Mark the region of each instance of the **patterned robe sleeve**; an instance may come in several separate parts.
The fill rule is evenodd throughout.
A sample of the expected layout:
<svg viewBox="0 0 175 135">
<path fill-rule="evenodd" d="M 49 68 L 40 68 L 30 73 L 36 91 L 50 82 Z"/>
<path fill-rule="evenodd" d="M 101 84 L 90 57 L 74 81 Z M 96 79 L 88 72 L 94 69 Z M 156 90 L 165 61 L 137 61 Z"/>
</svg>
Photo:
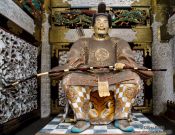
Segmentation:
<svg viewBox="0 0 175 135">
<path fill-rule="evenodd" d="M 79 40 L 75 43 L 73 45 L 70 50 L 68 54 L 68 64 L 69 68 L 75 68 L 81 66 L 79 65 L 84 65 L 86 60 L 86 52 L 87 54 L 86 50 L 87 46 L 86 48 L 86 43 L 87 43 L 86 39 L 81 39 Z"/>
<path fill-rule="evenodd" d="M 60 71 L 65 69 L 76 68 L 82 65 L 85 65 L 86 46 L 86 42 L 88 42 L 84 39 L 80 39 L 74 43 L 71 48 L 69 52 L 68 53 L 68 59 L 66 64 L 62 66 L 58 66 L 51 69 L 50 72 L 50 77 L 54 78 L 54 79 L 62 77 L 65 73 L 64 72 L 58 73 Z"/>
<path fill-rule="evenodd" d="M 126 65 L 127 67 L 136 68 L 145 68 L 146 70 L 146 67 L 142 67 L 137 64 L 134 58 L 134 56 L 133 52 L 130 47 L 128 43 L 126 41 L 122 40 L 120 40 L 117 45 L 116 51 L 117 57 L 116 55 L 117 59 L 117 63 L 122 63 Z M 140 76 L 144 78 L 148 78 L 153 76 L 153 72 L 151 71 L 145 71 L 137 70 L 139 71 L 133 70 L 135 72 L 140 75 Z"/>
</svg>

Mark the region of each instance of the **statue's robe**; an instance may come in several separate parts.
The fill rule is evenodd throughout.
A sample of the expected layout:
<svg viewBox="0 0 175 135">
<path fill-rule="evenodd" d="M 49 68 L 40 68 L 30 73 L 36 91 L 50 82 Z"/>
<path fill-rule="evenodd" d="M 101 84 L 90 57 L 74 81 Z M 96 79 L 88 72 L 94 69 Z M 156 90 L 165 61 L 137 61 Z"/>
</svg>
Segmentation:
<svg viewBox="0 0 175 135">
<path fill-rule="evenodd" d="M 140 71 L 128 69 L 124 69 L 120 71 L 115 71 L 108 69 L 95 69 L 84 72 L 80 71 L 58 73 L 54 73 L 50 75 L 53 77 L 58 77 L 63 76 L 63 87 L 69 102 L 74 112 L 75 116 L 77 120 L 87 120 L 94 124 L 107 124 L 116 119 L 127 119 L 129 115 L 131 108 L 135 98 L 139 91 L 140 87 L 140 82 L 141 80 L 139 74 L 144 77 L 148 77 L 152 76 L 152 71 Z M 128 43 L 122 39 L 116 38 L 110 38 L 106 40 L 100 41 L 93 38 L 83 38 L 75 42 L 71 48 L 68 55 L 68 62 L 63 66 L 59 66 L 52 69 L 51 72 L 54 72 L 67 69 L 82 67 L 94 67 L 113 66 L 117 63 L 124 63 L 127 67 L 136 68 L 141 68 L 135 62 L 133 53 Z M 104 97 L 99 97 L 98 92 L 99 82 L 105 82 L 109 87 L 110 92 L 110 96 Z"/>
<path fill-rule="evenodd" d="M 110 38 L 106 40 L 100 41 L 101 40 L 96 40 L 93 38 L 81 38 L 73 44 L 68 54 L 68 59 L 67 63 L 63 66 L 59 66 L 52 69 L 51 72 L 58 71 L 66 69 L 81 67 L 87 67 L 110 66 L 114 66 L 116 62 L 117 63 L 122 63 L 124 64 L 128 67 L 135 68 L 140 68 L 140 67 L 135 61 L 133 53 L 128 43 L 125 41 L 121 39 L 117 38 Z M 110 71 L 107 69 L 103 69 L 105 70 L 95 70 L 87 72 L 71 72 L 67 74 L 65 73 L 60 73 L 60 75 L 56 74 L 52 74 L 51 76 L 56 78 L 64 74 L 63 83 L 66 83 L 66 85 L 75 85 L 82 86 L 86 85 L 91 86 L 97 86 L 98 84 L 98 80 L 103 81 L 108 81 L 109 85 L 111 84 L 122 83 L 126 83 L 139 84 L 140 82 L 140 78 L 139 74 L 144 77 L 150 77 L 154 74 L 150 71 L 139 71 L 135 70 L 125 69 L 121 71 Z"/>
</svg>

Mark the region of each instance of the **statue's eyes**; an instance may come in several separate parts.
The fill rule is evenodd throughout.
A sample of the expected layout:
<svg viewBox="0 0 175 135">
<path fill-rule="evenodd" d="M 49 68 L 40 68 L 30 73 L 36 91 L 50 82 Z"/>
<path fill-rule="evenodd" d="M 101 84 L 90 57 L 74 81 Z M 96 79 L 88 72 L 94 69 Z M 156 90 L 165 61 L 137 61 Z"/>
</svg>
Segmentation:
<svg viewBox="0 0 175 135">
<path fill-rule="evenodd" d="M 110 107 L 111 102 L 107 102 L 106 104 L 106 108 L 109 109 Z"/>
<path fill-rule="evenodd" d="M 96 24 L 100 24 L 100 22 L 102 21 L 98 20 L 97 19 Z"/>
</svg>

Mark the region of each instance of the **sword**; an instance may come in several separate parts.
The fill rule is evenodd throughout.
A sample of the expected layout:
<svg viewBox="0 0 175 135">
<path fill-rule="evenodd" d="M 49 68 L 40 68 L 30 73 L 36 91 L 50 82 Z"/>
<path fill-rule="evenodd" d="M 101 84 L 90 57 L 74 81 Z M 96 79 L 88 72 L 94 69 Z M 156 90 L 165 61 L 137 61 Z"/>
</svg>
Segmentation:
<svg viewBox="0 0 175 135">
<path fill-rule="evenodd" d="M 5 86 L 5 88 L 13 87 L 18 84 L 26 81 L 35 77 L 38 77 L 46 75 L 50 75 L 60 73 L 66 72 L 77 71 L 87 71 L 95 69 L 109 68 L 108 69 L 116 71 L 114 70 L 116 70 L 114 66 L 100 66 L 98 67 L 85 67 L 73 68 L 67 69 L 56 71 L 45 72 L 37 74 L 35 74 L 31 76 L 24 79 L 20 79 L 9 85 Z M 126 67 L 126 66 L 122 69 L 129 69 L 139 71 L 139 70 L 144 71 L 167 71 L 167 69 L 156 69 L 140 68 L 136 68 Z"/>
</svg>

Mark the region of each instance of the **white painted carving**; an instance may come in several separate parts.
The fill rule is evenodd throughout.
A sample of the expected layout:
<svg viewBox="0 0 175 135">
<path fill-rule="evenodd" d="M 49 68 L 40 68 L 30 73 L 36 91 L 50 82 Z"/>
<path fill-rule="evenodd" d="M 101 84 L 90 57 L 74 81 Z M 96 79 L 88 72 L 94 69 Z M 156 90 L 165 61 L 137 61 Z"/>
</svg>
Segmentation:
<svg viewBox="0 0 175 135">
<path fill-rule="evenodd" d="M 59 97 L 59 106 L 66 106 L 66 96 L 64 91 L 62 87 L 62 81 L 59 81 L 59 88 L 58 86 L 59 90 L 59 95 L 58 93 Z M 59 65 L 61 66 L 66 64 L 67 63 L 68 51 L 59 51 Z"/>
<path fill-rule="evenodd" d="M 131 29 L 112 29 L 109 31 L 109 35 L 112 37 L 118 37 L 123 39 L 127 41 L 127 42 L 131 42 L 135 40 L 136 40 L 137 36 L 136 38 L 136 33 L 138 32 L 135 32 Z M 65 33 L 65 39 L 69 41 L 70 42 L 74 42 L 79 39 L 79 37 L 77 33 L 76 29 L 69 29 L 69 31 Z M 93 34 L 93 29 L 83 29 L 85 36 L 86 37 L 91 37 Z"/>
<path fill-rule="evenodd" d="M 35 25 L 33 19 L 29 16 L 18 6 L 11 0 L 0 0 L 0 13 L 15 23 L 19 26 L 21 27 L 25 30 L 31 34 L 35 33 L 34 32 Z"/>
<path fill-rule="evenodd" d="M 133 50 L 134 57 L 136 62 L 139 66 L 143 66 L 144 62 L 144 56 L 143 58 L 144 53 L 143 55 L 144 52 L 140 50 Z"/>
<path fill-rule="evenodd" d="M 63 2 L 68 2 L 71 6 L 72 7 L 91 7 L 98 6 L 98 3 L 103 2 L 105 2 L 107 6 L 113 7 L 118 6 L 116 7 L 126 6 L 124 7 L 128 6 L 132 6 L 130 5 L 134 2 L 139 2 L 139 0 L 63 0 Z"/>
<path fill-rule="evenodd" d="M 134 106 L 143 106 L 144 104 L 144 83 L 142 79 L 141 81 L 140 88 L 140 92 L 138 94 L 135 99 L 135 101 L 133 105 Z"/>
<path fill-rule="evenodd" d="M 127 41 L 128 42 L 132 42 L 138 38 L 136 36 L 137 32 L 135 32 L 131 29 L 111 29 L 111 31 L 109 31 L 109 35 L 112 37 L 118 37 Z"/>
<path fill-rule="evenodd" d="M 174 36 L 170 39 L 169 44 L 172 48 L 172 53 L 173 67 L 174 71 L 173 74 L 175 74 L 175 14 L 171 16 L 168 20 L 167 28 L 167 32 L 172 36 Z M 174 94 L 174 100 L 175 98 L 175 93 Z M 175 88 L 173 88 L 174 90 L 175 91 Z"/>
<path fill-rule="evenodd" d="M 168 19 L 167 30 L 170 35 L 175 36 L 175 14 Z"/>
<path fill-rule="evenodd" d="M 152 68 L 163 69 L 167 69 L 167 71 L 165 72 L 154 72 L 153 83 L 153 114 L 155 115 L 159 115 L 162 113 L 166 110 L 166 104 L 167 100 L 174 100 L 173 85 L 173 69 L 172 52 L 172 48 L 170 44 L 168 43 L 161 43 L 159 38 L 158 31 L 160 29 L 161 23 L 155 21 L 155 16 L 157 15 L 154 15 L 154 20 L 152 25 L 153 35 L 152 54 Z"/>
<path fill-rule="evenodd" d="M 4 31 L 4 30 L 0 29 L 0 83 L 0 124 L 2 124 L 10 120 L 21 116 L 22 115 L 32 111 L 32 110 L 37 109 L 38 104 L 37 101 L 37 79 L 33 78 L 24 82 L 20 83 L 14 87 L 9 88 L 5 88 L 3 87 L 11 84 L 11 83 L 31 76 L 32 75 L 37 73 L 37 57 L 38 49 L 25 41 L 11 34 Z"/>
</svg>

